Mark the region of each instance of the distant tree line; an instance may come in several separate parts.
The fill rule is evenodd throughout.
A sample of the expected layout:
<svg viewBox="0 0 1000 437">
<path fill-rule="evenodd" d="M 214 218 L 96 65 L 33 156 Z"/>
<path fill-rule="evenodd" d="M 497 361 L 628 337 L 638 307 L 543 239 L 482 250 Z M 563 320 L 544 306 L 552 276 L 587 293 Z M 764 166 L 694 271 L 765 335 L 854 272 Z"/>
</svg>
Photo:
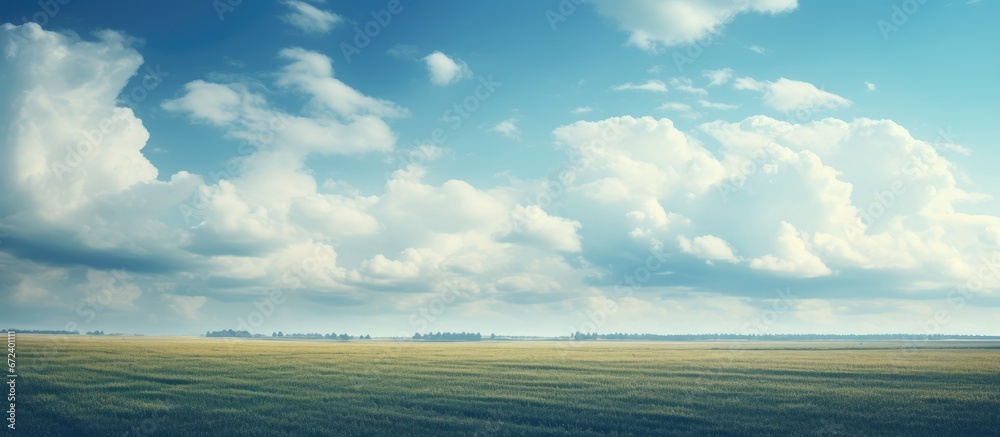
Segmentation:
<svg viewBox="0 0 1000 437">
<path fill-rule="evenodd" d="M 238 331 L 230 329 L 214 331 L 208 331 L 205 336 L 208 337 L 233 337 L 244 338 L 263 337 L 259 334 L 255 335 L 250 333 L 249 331 L 243 330 Z"/>
<path fill-rule="evenodd" d="M 345 333 L 341 334 L 331 333 L 326 334 L 314 333 L 290 333 L 286 334 L 281 331 L 271 333 L 270 337 L 277 338 L 301 338 L 324 339 L 345 340 L 360 339 L 367 340 L 371 339 L 371 335 L 356 336 L 351 336 Z M 225 329 L 227 330 L 209 331 L 204 335 L 207 337 L 226 337 L 249 338 L 264 338 L 268 336 L 261 334 L 253 334 L 245 330 L 239 330 Z"/>
<path fill-rule="evenodd" d="M 483 336 L 478 332 L 472 333 L 460 332 L 462 333 L 443 332 L 421 334 L 418 332 L 411 338 L 416 341 L 481 341 Z"/>
<path fill-rule="evenodd" d="M 62 330 L 32 330 L 10 329 L 4 329 L 4 331 L 14 331 L 19 334 L 43 334 L 66 335 L 80 335 L 79 331 L 75 330 L 74 331 Z"/>
<path fill-rule="evenodd" d="M 725 340 L 792 341 L 830 340 L 849 341 L 913 341 L 936 340 L 1000 340 L 1000 336 L 936 334 L 727 334 L 723 333 L 707 334 L 680 334 L 596 333 L 572 332 L 568 338 L 578 341 L 599 340 L 666 341 L 702 341 Z M 480 341 L 484 339 L 479 332 L 429 332 L 424 334 L 415 333 L 411 340 L 420 341 Z M 346 333 L 286 333 L 278 331 L 272 333 L 270 337 L 308 338 L 338 340 L 371 340 L 371 335 L 352 336 Z M 226 329 L 217 331 L 207 331 L 205 337 L 267 338 L 267 334 L 254 334 L 245 330 Z M 25 334 L 80 335 L 78 330 L 29 330 L 9 329 L 7 330 Z M 500 336 L 491 334 L 485 339 L 524 340 L 559 340 L 567 337 Z M 107 334 L 100 329 L 84 333 L 88 335 L 124 335 L 122 334 Z"/>
<path fill-rule="evenodd" d="M 367 340 L 371 339 L 371 335 L 353 336 L 346 333 L 339 334 L 333 333 L 324 334 L 316 333 L 293 333 L 285 334 L 280 331 L 272 333 L 271 337 L 280 338 L 282 337 L 328 339 L 341 340 L 350 340 L 354 339 Z"/>
</svg>

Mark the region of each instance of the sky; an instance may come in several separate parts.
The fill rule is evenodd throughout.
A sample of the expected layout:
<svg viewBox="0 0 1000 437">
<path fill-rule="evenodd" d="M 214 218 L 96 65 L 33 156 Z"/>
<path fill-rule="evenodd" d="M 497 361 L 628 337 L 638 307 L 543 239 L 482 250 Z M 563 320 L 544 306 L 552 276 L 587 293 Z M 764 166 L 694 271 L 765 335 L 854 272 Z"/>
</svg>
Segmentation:
<svg viewBox="0 0 1000 437">
<path fill-rule="evenodd" d="M 0 327 L 186 335 L 221 329 L 407 336 L 415 332 L 466 331 L 505 335 L 567 335 L 572 332 L 701 333 L 831 333 L 1000 334 L 1000 150 L 995 144 L 1000 69 L 997 1 L 596 0 L 443 2 L 379 1 L 5 1 L 0 13 L 0 255 Z"/>
</svg>

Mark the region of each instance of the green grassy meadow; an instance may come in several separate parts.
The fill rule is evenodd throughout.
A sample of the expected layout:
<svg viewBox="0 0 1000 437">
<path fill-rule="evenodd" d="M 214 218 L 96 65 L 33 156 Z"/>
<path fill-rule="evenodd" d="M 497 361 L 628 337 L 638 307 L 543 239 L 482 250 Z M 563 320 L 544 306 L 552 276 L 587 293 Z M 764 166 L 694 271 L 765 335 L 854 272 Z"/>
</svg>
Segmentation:
<svg viewBox="0 0 1000 437">
<path fill-rule="evenodd" d="M 468 435 L 488 436 L 523 435 L 580 436 L 615 435 L 998 435 L 1000 431 L 1000 343 L 940 341 L 903 355 L 900 344 L 831 342 L 801 343 L 482 342 L 478 343 L 347 342 L 207 339 L 203 338 L 81 337 L 57 342 L 44 336 L 19 335 L 18 339 L 17 434 L 26 436 L 149 435 L 169 436 Z"/>
</svg>

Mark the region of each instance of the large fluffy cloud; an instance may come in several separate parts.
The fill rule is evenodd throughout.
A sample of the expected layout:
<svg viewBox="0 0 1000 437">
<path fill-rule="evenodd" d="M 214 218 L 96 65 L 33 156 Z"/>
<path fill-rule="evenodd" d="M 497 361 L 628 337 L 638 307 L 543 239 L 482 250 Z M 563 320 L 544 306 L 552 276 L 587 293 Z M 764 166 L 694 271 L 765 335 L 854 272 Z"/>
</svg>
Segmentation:
<svg viewBox="0 0 1000 437">
<path fill-rule="evenodd" d="M 3 25 L 0 42 L 4 51 L 0 64 L 5 79 L 0 86 L 0 94 L 7 103 L 0 111 L 0 152 L 5 158 L 0 165 L 4 189 L 0 196 L 0 227 L 12 236 L 5 241 L 6 249 L 26 259 L 56 259 L 61 263 L 108 267 L 114 265 L 159 271 L 184 262 L 185 255 L 175 249 L 179 231 L 166 227 L 161 219 L 202 180 L 198 177 L 182 171 L 164 180 L 157 179 L 158 171 L 141 153 L 150 135 L 131 110 L 117 101 L 130 77 L 136 74 L 143 59 L 132 47 L 130 38 L 111 31 L 100 31 L 93 42 L 74 36 L 45 31 L 33 22 L 21 26 Z M 164 76 L 147 75 L 140 85 L 149 88 L 158 85 Z"/>
<path fill-rule="evenodd" d="M 714 33 L 719 32 L 738 15 L 748 13 L 777 14 L 792 11 L 797 7 L 797 0 L 636 0 L 624 1 L 602 0 L 591 0 L 598 12 L 613 19 L 619 28 L 630 33 L 629 44 L 648 50 L 656 50 L 659 45 L 670 46 L 689 43 L 703 39 Z"/>
<path fill-rule="evenodd" d="M 737 261 L 736 252 L 749 260 L 742 268 L 795 278 L 827 276 L 842 270 L 911 271 L 914 279 L 896 285 L 904 290 L 963 283 L 991 253 L 991 231 L 1000 221 L 999 217 L 961 213 L 961 205 L 990 197 L 960 189 L 949 163 L 930 143 L 913 138 L 904 128 L 889 120 L 858 119 L 850 122 L 828 119 L 795 124 L 757 115 L 739 123 L 711 122 L 699 128 L 717 144 L 703 143 L 678 130 L 667 119 L 621 117 L 595 122 L 580 122 L 556 130 L 557 141 L 574 156 L 591 156 L 573 169 L 573 183 L 567 187 L 566 203 L 577 202 L 576 210 L 588 216 L 567 215 L 581 222 L 585 231 L 590 223 L 619 219 L 618 231 L 656 247 L 670 247 L 664 241 L 678 241 L 678 251 L 705 259 Z M 602 211 L 584 211 L 583 203 L 601 203 Z"/>
<path fill-rule="evenodd" d="M 0 211 L 10 215 L 16 209 L 34 211 L 48 219 L 64 217 L 93 200 L 96 195 L 119 193 L 139 183 L 156 184 L 157 171 L 141 153 L 149 136 L 130 108 L 117 105 L 117 98 L 129 78 L 135 74 L 142 62 L 142 57 L 130 47 L 128 38 L 112 31 L 100 32 L 96 42 L 83 41 L 74 37 L 45 31 L 32 22 L 22 26 L 2 25 L 4 54 L 0 61 L 0 67 L 5 73 L 0 92 L 7 104 L 0 115 L 4 121 L 2 152 L 6 159 L 0 164 L 5 187 Z"/>
<path fill-rule="evenodd" d="M 101 307 L 106 318 L 119 313 L 142 314 L 155 308 L 170 309 L 157 320 L 213 321 L 204 312 L 233 313 L 221 302 L 266 296 L 274 289 L 296 291 L 297 298 L 351 305 L 366 303 L 374 310 L 387 307 L 377 293 L 436 293 L 453 289 L 474 290 L 487 301 L 528 302 L 541 290 L 551 296 L 568 296 L 559 281 L 578 284 L 585 274 L 574 269 L 561 254 L 581 251 L 578 222 L 550 214 L 538 206 L 522 207 L 510 189 L 483 190 L 457 179 L 434 185 L 422 181 L 427 169 L 411 164 L 391 175 L 380 194 L 332 193 L 321 187 L 305 163 L 309 156 L 386 153 L 394 150 L 396 138 L 386 119 L 407 116 L 409 111 L 387 100 L 363 94 L 334 77 L 332 59 L 319 53 L 297 48 L 282 49 L 277 56 L 286 65 L 273 76 L 277 91 L 304 97 L 307 104 L 298 112 L 276 109 L 265 92 L 246 81 L 191 81 L 161 106 L 169 112 L 218 129 L 223 135 L 242 141 L 238 156 L 207 181 L 183 171 L 162 182 L 155 167 L 140 153 L 149 135 L 129 109 L 118 105 L 115 99 L 143 62 L 124 35 L 104 31 L 95 42 L 46 31 L 30 23 L 23 28 L 5 25 L 2 94 L 14 103 L 3 112 L 4 185 L 1 227 L 12 235 L 3 241 L 4 262 L 19 265 L 3 277 L 4 291 L 16 304 L 31 306 L 43 299 L 64 303 L 62 310 L 71 312 L 76 301 L 96 298 L 114 268 L 126 269 L 129 279 L 111 305 Z"/>
<path fill-rule="evenodd" d="M 390 175 L 381 194 L 369 196 L 353 193 L 324 193 L 303 163 L 307 155 L 334 154 L 384 153 L 394 149 L 395 136 L 382 118 L 407 115 L 407 111 L 388 101 L 363 95 L 333 77 L 332 61 L 324 55 L 300 49 L 284 49 L 279 55 L 291 63 L 276 76 L 277 85 L 310 98 L 304 115 L 274 110 L 265 97 L 238 83 L 213 83 L 195 81 L 185 85 L 185 94 L 164 104 L 165 109 L 189 116 L 192 120 L 217 126 L 230 136 L 250 142 L 256 153 L 241 159 L 241 171 L 227 179 L 201 188 L 203 201 L 186 247 L 200 254 L 223 257 L 215 274 L 219 281 L 238 283 L 253 271 L 255 281 L 280 286 L 278 271 L 261 275 L 272 256 L 318 232 L 336 244 L 330 263 L 340 273 L 308 286 L 315 291 L 324 287 L 369 303 L 376 297 L 365 290 L 427 292 L 468 276 L 476 279 L 486 298 L 509 299 L 510 283 L 541 276 L 542 268 L 555 277 L 579 276 L 555 253 L 580 251 L 577 222 L 550 215 L 536 207 L 528 220 L 513 196 L 505 190 L 483 191 L 462 180 L 449 180 L 435 186 L 423 181 L 427 170 L 419 165 L 407 165 Z M 536 266 L 525 259 L 551 260 Z M 512 279 L 512 271 L 527 275 Z M 272 120 L 278 120 L 279 128 L 271 128 Z"/>
</svg>

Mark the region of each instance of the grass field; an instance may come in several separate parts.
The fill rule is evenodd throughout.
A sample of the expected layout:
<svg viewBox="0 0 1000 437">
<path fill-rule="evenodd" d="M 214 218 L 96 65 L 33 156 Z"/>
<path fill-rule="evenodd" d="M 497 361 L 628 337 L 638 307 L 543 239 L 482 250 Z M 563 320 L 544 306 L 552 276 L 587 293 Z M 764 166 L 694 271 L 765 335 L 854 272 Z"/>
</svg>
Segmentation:
<svg viewBox="0 0 1000 437">
<path fill-rule="evenodd" d="M 197 338 L 75 338 L 64 342 L 46 359 L 41 352 L 53 341 L 42 336 L 18 336 L 18 434 L 27 436 L 122 435 L 204 436 L 219 435 L 542 435 L 575 436 L 602 435 L 998 435 L 1000 420 L 1000 343 L 942 342 L 903 356 L 897 343 L 742 343 L 585 343 L 530 342 L 434 343 L 323 342 L 253 340 L 236 342 Z"/>
</svg>

